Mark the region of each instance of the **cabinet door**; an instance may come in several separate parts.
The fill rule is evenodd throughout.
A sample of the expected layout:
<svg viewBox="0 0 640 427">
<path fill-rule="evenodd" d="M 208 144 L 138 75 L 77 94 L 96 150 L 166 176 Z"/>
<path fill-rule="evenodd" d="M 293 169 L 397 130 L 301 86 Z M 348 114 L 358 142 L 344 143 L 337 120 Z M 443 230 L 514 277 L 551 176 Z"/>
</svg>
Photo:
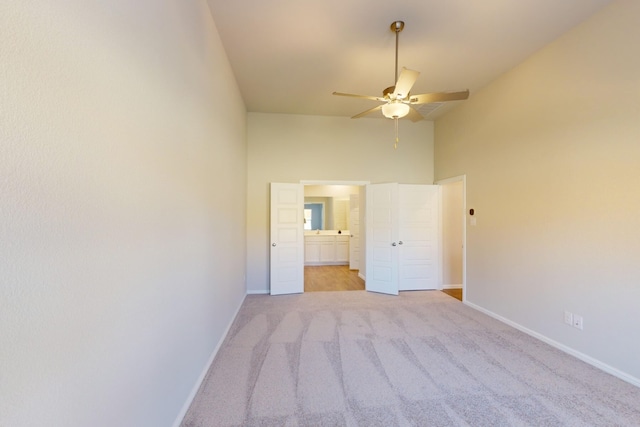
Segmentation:
<svg viewBox="0 0 640 427">
<path fill-rule="evenodd" d="M 330 263 L 335 261 L 335 253 L 336 255 L 335 246 L 335 239 L 331 238 L 330 240 L 323 240 L 320 244 L 320 261 L 324 263 L 325 262 Z"/>
<path fill-rule="evenodd" d="M 320 247 L 319 243 L 314 241 L 311 239 L 305 239 L 305 263 L 318 263 L 320 260 Z"/>
<path fill-rule="evenodd" d="M 349 236 L 338 236 L 336 239 L 336 262 L 348 263 L 349 259 Z"/>
</svg>

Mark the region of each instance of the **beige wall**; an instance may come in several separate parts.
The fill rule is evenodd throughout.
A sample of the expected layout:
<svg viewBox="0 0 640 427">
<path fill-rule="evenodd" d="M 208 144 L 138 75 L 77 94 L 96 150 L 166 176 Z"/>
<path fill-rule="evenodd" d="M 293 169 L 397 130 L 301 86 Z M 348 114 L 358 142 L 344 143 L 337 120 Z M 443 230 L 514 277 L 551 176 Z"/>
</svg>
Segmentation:
<svg viewBox="0 0 640 427">
<path fill-rule="evenodd" d="M 266 292 L 269 288 L 268 276 L 269 272 L 269 182 L 299 182 L 303 180 L 394 182 L 421 184 L 431 184 L 433 180 L 433 123 L 425 121 L 416 123 L 405 121 L 400 122 L 400 143 L 397 150 L 393 149 L 394 133 L 393 121 L 385 119 L 363 119 L 355 120 L 347 118 L 253 113 L 248 113 L 248 122 L 247 267 L 247 287 L 249 292 Z"/>
<path fill-rule="evenodd" d="M 477 226 L 467 226 L 467 301 L 509 320 L 611 368 L 640 386 L 640 340 L 635 339 L 640 321 L 640 233 L 640 58 L 632 42 L 640 39 L 640 2 L 629 0 L 614 3 L 478 93 L 472 94 L 470 100 L 435 123 L 435 153 L 436 179 L 467 174 L 467 207 L 476 210 Z M 564 309 L 584 316 L 584 331 L 563 324 Z"/>
<path fill-rule="evenodd" d="M 244 296 L 246 184 L 246 111 L 205 2 L 169 0 L 112 0 L 105 2 L 23 0 L 3 3 L 0 18 L 0 276 L 0 426 L 63 426 L 67 427 L 170 426 L 176 419 Z"/>
</svg>

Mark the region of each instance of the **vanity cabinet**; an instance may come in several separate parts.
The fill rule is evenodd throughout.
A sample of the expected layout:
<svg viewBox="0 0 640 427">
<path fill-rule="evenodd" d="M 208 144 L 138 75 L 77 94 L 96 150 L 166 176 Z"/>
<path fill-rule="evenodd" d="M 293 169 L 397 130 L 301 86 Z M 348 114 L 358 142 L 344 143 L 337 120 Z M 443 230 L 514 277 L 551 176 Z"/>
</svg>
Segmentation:
<svg viewBox="0 0 640 427">
<path fill-rule="evenodd" d="M 305 235 L 305 265 L 343 265 L 349 263 L 349 235 Z"/>
</svg>

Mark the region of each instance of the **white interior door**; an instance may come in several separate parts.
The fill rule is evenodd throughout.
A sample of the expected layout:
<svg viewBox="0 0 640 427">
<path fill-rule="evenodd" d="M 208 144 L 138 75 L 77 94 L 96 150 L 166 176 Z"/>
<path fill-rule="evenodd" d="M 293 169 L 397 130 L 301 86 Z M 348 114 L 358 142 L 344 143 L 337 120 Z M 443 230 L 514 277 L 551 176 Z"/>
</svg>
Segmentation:
<svg viewBox="0 0 640 427">
<path fill-rule="evenodd" d="M 398 295 L 398 238 L 398 184 L 393 182 L 388 184 L 368 184 L 366 192 L 366 240 L 367 244 L 366 257 L 366 276 L 365 287 L 369 291 Z"/>
<path fill-rule="evenodd" d="M 440 208 L 441 190 L 439 185 L 412 185 L 400 184 L 398 197 L 399 213 L 399 234 L 398 238 L 399 254 L 399 290 L 427 290 L 439 288 L 441 267 L 440 256 Z"/>
<path fill-rule="evenodd" d="M 349 266 L 350 270 L 358 270 L 360 267 L 359 258 L 360 254 L 359 245 L 360 224 L 359 205 L 359 196 L 356 194 L 351 194 L 349 202 L 349 219 L 350 217 L 349 226 L 350 233 L 349 250 Z"/>
<path fill-rule="evenodd" d="M 304 234 L 303 230 L 304 206 L 304 189 L 303 184 L 271 183 L 270 236 L 270 291 L 271 295 L 302 293 L 304 289 Z"/>
</svg>

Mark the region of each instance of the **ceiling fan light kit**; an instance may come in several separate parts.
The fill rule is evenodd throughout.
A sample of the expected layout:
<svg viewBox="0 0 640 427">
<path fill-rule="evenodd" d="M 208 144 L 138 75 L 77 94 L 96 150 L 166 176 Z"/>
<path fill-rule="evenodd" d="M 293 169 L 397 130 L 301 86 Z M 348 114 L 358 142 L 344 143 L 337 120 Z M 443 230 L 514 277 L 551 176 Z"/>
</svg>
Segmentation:
<svg viewBox="0 0 640 427">
<path fill-rule="evenodd" d="M 333 95 L 353 97 L 372 100 L 385 103 L 353 116 L 352 118 L 359 118 L 364 116 L 381 110 L 384 117 L 395 120 L 395 129 L 396 135 L 394 147 L 397 147 L 399 141 L 398 134 L 398 119 L 406 117 L 414 122 L 422 120 L 422 116 L 412 105 L 426 104 L 436 102 L 442 102 L 467 99 L 470 91 L 454 92 L 432 93 L 417 95 L 411 95 L 410 91 L 417 79 L 420 73 L 416 71 L 405 68 L 398 75 L 398 49 L 399 33 L 403 30 L 405 25 L 403 21 L 394 21 L 389 27 L 396 35 L 395 60 L 395 78 L 396 84 L 383 90 L 382 97 L 350 94 L 337 92 L 333 92 Z"/>
<path fill-rule="evenodd" d="M 405 117 L 409 112 L 411 107 L 409 105 L 396 100 L 392 102 L 382 105 L 382 112 L 385 117 L 392 119 L 396 119 Z"/>
</svg>

